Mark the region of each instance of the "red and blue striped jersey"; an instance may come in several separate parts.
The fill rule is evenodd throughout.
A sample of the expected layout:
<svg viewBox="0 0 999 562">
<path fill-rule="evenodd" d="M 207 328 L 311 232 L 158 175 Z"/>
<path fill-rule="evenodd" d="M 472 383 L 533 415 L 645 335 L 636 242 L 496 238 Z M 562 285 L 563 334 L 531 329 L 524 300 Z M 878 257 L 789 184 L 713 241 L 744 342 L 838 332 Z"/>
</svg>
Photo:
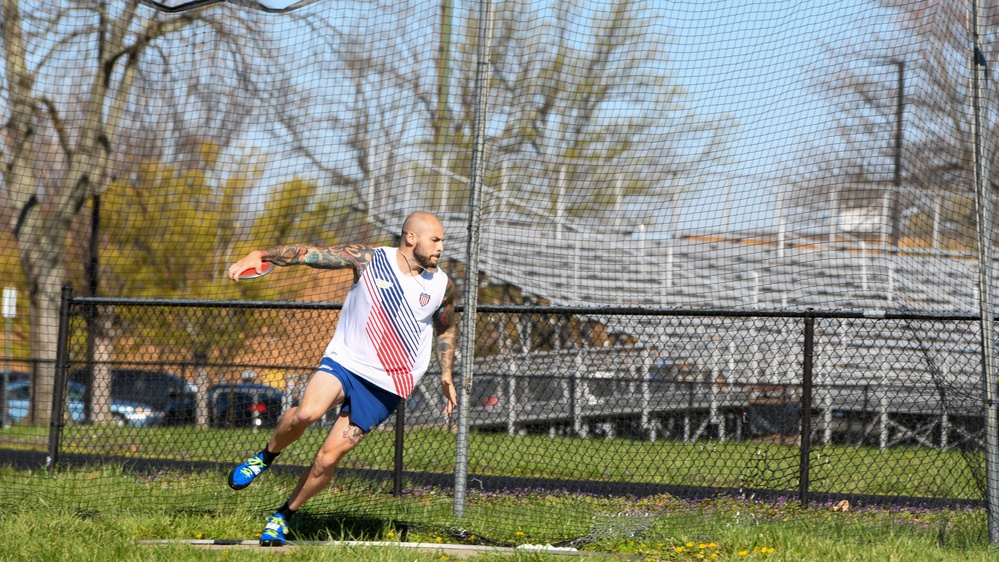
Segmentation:
<svg viewBox="0 0 999 562">
<path fill-rule="evenodd" d="M 433 347 L 433 316 L 442 303 L 448 280 L 446 275 L 439 269 L 435 272 L 424 271 L 420 276 L 405 276 L 397 266 L 397 248 L 381 247 L 375 249 L 373 258 L 359 279 L 349 290 L 333 337 L 326 350 L 326 355 L 356 375 L 404 398 L 408 396 L 428 368 Z"/>
</svg>

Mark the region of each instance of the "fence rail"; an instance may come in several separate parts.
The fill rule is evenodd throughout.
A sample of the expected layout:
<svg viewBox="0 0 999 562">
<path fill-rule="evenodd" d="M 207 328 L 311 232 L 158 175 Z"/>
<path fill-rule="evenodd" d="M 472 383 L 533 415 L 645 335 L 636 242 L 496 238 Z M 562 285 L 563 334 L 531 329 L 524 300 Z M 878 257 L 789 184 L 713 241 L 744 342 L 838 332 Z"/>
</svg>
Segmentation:
<svg viewBox="0 0 999 562">
<path fill-rule="evenodd" d="M 858 450 L 875 460 L 864 469 L 891 479 L 900 471 L 892 449 L 914 447 L 964 459 L 941 470 L 962 474 L 941 477 L 972 481 L 982 453 L 980 359 L 963 340 L 976 337 L 978 318 L 962 315 L 907 312 L 736 310 L 646 310 L 601 308 L 481 306 L 477 318 L 478 348 L 468 412 L 470 428 L 478 436 L 501 435 L 510 440 L 505 454 L 516 456 L 523 439 L 548 438 L 551 448 L 593 439 L 665 446 L 703 443 L 783 446 L 800 459 L 790 480 L 785 474 L 771 482 L 755 482 L 758 488 L 808 497 L 812 458 Z M 55 410 L 67 413 L 47 436 L 51 462 L 58 464 L 66 451 L 79 463 L 80 432 L 99 425 L 88 415 L 101 410 L 98 404 L 73 405 L 72 374 L 103 367 L 110 372 L 168 372 L 179 376 L 188 390 L 164 390 L 148 401 L 207 414 L 171 418 L 178 426 L 245 427 L 255 434 L 294 403 L 313 367 L 287 358 L 316 353 L 339 306 L 326 303 L 273 303 L 76 298 L 69 295 L 63 327 L 67 350 L 58 370 L 62 387 Z M 421 468 L 405 465 L 405 431 L 437 431 L 446 436 L 453 428 L 439 414 L 442 403 L 432 366 L 399 415 L 378 430 L 395 433 L 391 455 L 397 477 L 419 473 Z M 105 430 L 86 458 L 100 464 L 102 448 L 114 459 L 140 435 L 151 458 L 197 458 L 224 465 L 233 445 L 219 442 L 175 455 L 176 444 L 150 442 L 157 427 L 121 427 Z M 168 328 L 238 312 L 242 329 L 227 341 L 212 335 L 217 355 L 202 355 L 200 361 L 162 358 L 179 355 L 174 334 Z M 124 331 L 108 351 L 89 349 L 85 308 L 96 304 L 104 314 L 130 319 L 123 326 L 146 334 L 149 357 L 127 349 Z M 281 397 L 269 405 L 256 390 L 245 403 L 255 414 L 218 423 L 219 395 L 211 390 L 221 383 L 239 386 L 267 382 Z M 625 345 L 599 341 L 599 319 L 612 316 L 647 336 Z M 683 486 L 689 483 L 665 472 L 645 484 Z M 110 393 L 84 392 L 85 401 L 103 395 L 122 402 L 114 386 Z M 877 495 L 877 491 L 847 488 L 822 492 Z M 638 458 L 606 458 L 594 463 L 642 463 Z M 431 464 L 449 470 L 455 459 L 438 457 Z M 558 475 L 541 454 L 539 471 Z M 22 425 L 4 431 L 8 445 Z M 252 369 L 267 376 L 263 379 L 241 376 Z M 255 363 L 245 360 L 245 349 L 254 349 Z M 798 482 L 798 490 L 785 490 L 788 481 Z M 699 471 L 723 470 L 703 465 Z M 257 412 L 263 403 L 273 411 Z"/>
</svg>

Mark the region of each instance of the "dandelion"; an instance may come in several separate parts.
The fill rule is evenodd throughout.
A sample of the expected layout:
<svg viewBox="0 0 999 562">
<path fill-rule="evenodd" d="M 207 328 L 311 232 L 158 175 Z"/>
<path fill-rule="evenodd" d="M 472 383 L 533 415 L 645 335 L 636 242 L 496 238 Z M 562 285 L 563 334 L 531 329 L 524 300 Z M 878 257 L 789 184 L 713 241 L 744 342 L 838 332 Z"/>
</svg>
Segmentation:
<svg viewBox="0 0 999 562">
<path fill-rule="evenodd" d="M 702 550 L 706 549 L 707 547 L 707 545 L 703 543 L 700 543 L 698 546 L 699 549 Z"/>
<path fill-rule="evenodd" d="M 525 533 L 521 531 L 518 531 L 514 534 L 516 534 L 516 536 L 520 537 L 525 535 Z"/>
<path fill-rule="evenodd" d="M 695 544 L 691 542 L 687 542 L 685 546 L 689 548 L 692 548 L 694 545 Z"/>
<path fill-rule="evenodd" d="M 684 552 L 684 547 L 680 546 L 678 546 L 674 548 L 674 550 L 676 553 L 680 553 Z"/>
<path fill-rule="evenodd" d="M 387 537 L 389 538 L 393 538 L 395 535 L 396 534 L 392 531 L 390 531 L 387 533 Z"/>
<path fill-rule="evenodd" d="M 742 556 L 747 556 L 749 552 L 747 551 L 749 550 L 742 549 L 744 550 L 739 550 L 737 554 L 741 557 Z"/>
<path fill-rule="evenodd" d="M 442 537 L 441 536 L 437 536 L 436 538 L 436 542 L 438 543 L 442 543 L 443 541 Z"/>
</svg>

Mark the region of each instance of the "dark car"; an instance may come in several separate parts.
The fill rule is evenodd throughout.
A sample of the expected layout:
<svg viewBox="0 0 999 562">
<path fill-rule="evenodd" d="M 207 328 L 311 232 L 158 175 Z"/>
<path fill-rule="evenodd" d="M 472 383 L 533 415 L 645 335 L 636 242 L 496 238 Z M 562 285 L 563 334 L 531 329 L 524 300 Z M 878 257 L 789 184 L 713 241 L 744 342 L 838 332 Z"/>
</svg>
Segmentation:
<svg viewBox="0 0 999 562">
<path fill-rule="evenodd" d="M 209 416 L 212 425 L 222 427 L 246 427 L 255 425 L 272 427 L 276 426 L 282 412 L 283 393 L 280 389 L 260 383 L 220 383 L 209 387 L 208 392 Z"/>
<path fill-rule="evenodd" d="M 111 394 L 112 400 L 130 401 L 146 404 L 164 413 L 163 423 L 169 425 L 190 424 L 195 422 L 196 387 L 183 378 L 169 372 L 137 369 L 111 369 Z M 77 370 L 70 373 L 70 380 L 86 386 L 91 384 L 90 370 Z"/>
</svg>

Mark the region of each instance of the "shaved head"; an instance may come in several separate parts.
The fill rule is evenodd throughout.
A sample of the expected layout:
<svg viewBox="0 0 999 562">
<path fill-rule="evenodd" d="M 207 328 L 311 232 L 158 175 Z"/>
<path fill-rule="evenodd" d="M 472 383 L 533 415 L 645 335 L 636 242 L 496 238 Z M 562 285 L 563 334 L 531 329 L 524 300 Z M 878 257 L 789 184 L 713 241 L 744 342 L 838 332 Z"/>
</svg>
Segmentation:
<svg viewBox="0 0 999 562">
<path fill-rule="evenodd" d="M 432 213 L 417 211 L 408 216 L 403 225 L 402 234 L 399 245 L 399 251 L 403 259 L 407 260 L 406 264 L 412 264 L 426 270 L 434 270 L 443 251 L 444 230 L 440 221 Z"/>
<path fill-rule="evenodd" d="M 418 211 L 409 215 L 404 222 L 402 230 L 402 238 L 404 241 L 409 233 L 416 234 L 418 237 L 424 235 L 430 230 L 435 230 L 443 227 L 440 222 L 433 214 L 422 211 Z"/>
</svg>

